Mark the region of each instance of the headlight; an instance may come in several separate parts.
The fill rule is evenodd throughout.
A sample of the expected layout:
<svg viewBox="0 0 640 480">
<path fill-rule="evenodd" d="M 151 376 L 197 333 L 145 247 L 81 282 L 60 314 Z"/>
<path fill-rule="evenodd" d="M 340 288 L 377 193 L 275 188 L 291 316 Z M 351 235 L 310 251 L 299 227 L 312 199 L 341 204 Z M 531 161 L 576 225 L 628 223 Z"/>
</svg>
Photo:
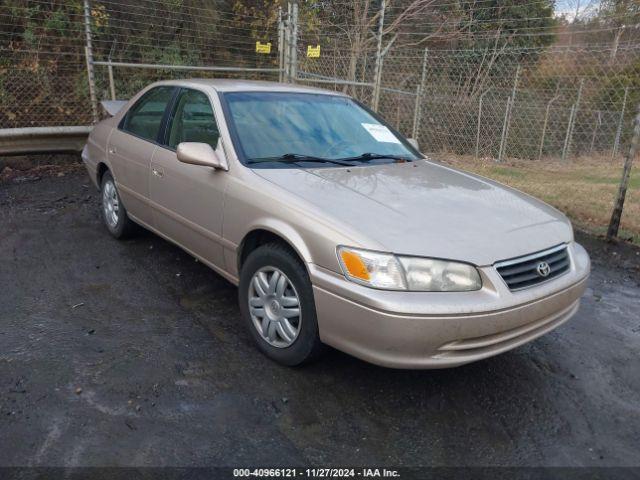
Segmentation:
<svg viewBox="0 0 640 480">
<path fill-rule="evenodd" d="M 481 289 L 482 283 L 479 274 L 476 268 L 468 264 L 433 259 L 413 257 L 399 257 L 401 263 L 404 269 L 409 290 L 420 291 L 471 291 Z"/>
<path fill-rule="evenodd" d="M 345 247 L 338 247 L 338 257 L 345 276 L 352 281 L 376 288 L 394 290 L 445 292 L 458 291 L 471 291 L 480 289 L 482 284 L 479 274 L 476 268 L 469 264 L 426 258 L 402 256 Z"/>
</svg>

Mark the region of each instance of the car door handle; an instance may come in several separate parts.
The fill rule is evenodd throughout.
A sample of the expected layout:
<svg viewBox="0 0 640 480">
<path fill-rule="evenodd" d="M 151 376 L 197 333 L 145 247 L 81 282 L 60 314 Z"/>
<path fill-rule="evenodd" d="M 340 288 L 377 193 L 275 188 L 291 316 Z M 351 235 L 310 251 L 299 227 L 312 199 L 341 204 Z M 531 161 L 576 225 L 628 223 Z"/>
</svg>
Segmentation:
<svg viewBox="0 0 640 480">
<path fill-rule="evenodd" d="M 159 170 L 154 168 L 152 171 L 153 175 L 157 176 L 158 177 L 163 177 L 164 174 L 162 170 Z"/>
</svg>

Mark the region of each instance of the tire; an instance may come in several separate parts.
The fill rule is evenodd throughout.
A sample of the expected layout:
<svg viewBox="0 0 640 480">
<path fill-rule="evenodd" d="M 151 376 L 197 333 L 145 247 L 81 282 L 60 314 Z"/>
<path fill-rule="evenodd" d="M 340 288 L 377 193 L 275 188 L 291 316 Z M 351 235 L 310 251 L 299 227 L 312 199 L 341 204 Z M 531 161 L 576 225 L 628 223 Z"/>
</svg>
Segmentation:
<svg viewBox="0 0 640 480">
<path fill-rule="evenodd" d="M 114 180 L 110 172 L 108 171 L 104 173 L 101 182 L 101 209 L 103 222 L 111 235 L 117 239 L 124 239 L 128 238 L 134 234 L 136 230 L 136 225 L 128 216 L 126 209 L 121 200 Z"/>
<path fill-rule="evenodd" d="M 290 249 L 278 243 L 271 243 L 259 247 L 250 253 L 243 265 L 240 273 L 239 296 L 240 307 L 243 319 L 258 349 L 269 358 L 283 365 L 295 366 L 310 362 L 315 359 L 322 353 L 323 345 L 319 339 L 316 310 L 311 283 L 304 265 Z M 292 315 L 296 309 L 293 297 L 298 299 L 297 307 L 299 312 L 298 316 Z M 260 296 L 261 290 L 267 294 L 263 297 Z M 273 280 L 278 271 L 277 282 Z"/>
</svg>

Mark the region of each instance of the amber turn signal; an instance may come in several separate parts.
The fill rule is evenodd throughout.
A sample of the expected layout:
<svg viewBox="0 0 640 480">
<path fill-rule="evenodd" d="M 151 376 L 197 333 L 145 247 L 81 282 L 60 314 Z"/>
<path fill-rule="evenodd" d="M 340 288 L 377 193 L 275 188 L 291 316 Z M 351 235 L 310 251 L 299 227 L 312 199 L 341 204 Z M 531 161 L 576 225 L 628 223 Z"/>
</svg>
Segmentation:
<svg viewBox="0 0 640 480">
<path fill-rule="evenodd" d="M 362 260 L 359 255 L 350 251 L 346 250 L 341 250 L 340 253 L 343 264 L 347 271 L 350 276 L 366 281 L 370 280 L 370 276 L 365 264 Z"/>
</svg>

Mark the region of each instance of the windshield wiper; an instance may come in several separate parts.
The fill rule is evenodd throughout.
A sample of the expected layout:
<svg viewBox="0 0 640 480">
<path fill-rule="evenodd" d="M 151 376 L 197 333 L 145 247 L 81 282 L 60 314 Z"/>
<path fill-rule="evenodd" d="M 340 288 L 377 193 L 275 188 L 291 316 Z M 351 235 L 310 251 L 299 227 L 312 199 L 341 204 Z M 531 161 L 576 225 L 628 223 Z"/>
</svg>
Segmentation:
<svg viewBox="0 0 640 480">
<path fill-rule="evenodd" d="M 292 153 L 288 153 L 280 156 L 268 157 L 261 157 L 248 159 L 247 163 L 253 164 L 267 162 L 281 162 L 286 163 L 307 162 L 330 163 L 346 166 L 352 166 L 354 165 L 343 160 L 345 159 L 331 159 L 307 155 Z"/>
<path fill-rule="evenodd" d="M 402 156 L 389 154 L 383 154 L 371 153 L 367 152 L 362 154 L 358 156 L 341 158 L 338 160 L 345 161 L 369 161 L 379 159 L 388 159 L 400 161 L 411 161 L 413 160 Z"/>
</svg>

